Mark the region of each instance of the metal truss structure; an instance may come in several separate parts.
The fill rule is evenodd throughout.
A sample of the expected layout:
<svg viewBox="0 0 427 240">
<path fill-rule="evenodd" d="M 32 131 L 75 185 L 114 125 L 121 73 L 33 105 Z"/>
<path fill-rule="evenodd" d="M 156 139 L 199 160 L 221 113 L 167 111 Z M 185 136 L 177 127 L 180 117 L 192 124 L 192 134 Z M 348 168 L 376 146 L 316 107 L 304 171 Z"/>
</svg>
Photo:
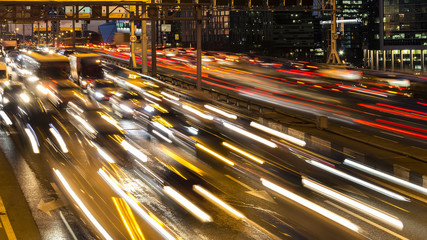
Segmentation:
<svg viewBox="0 0 427 240">
<path fill-rule="evenodd" d="M 172 21 L 189 20 L 197 20 L 196 9 L 207 10 L 210 4 L 186 3 L 147 3 L 140 1 L 87 1 L 83 2 L 71 1 L 29 1 L 25 2 L 17 1 L 13 2 L 9 1 L 0 1 L 0 20 L 5 21 L 12 21 L 18 23 L 32 23 L 36 21 L 80 20 L 117 20 L 122 19 L 131 20 L 168 20 Z M 186 11 L 194 13 L 189 17 L 181 17 L 176 14 L 180 11 Z M 116 14 L 115 11 L 120 8 L 125 11 L 121 14 Z M 90 9 L 90 13 L 83 13 L 83 9 Z M 71 8 L 71 12 L 67 11 Z"/>
</svg>

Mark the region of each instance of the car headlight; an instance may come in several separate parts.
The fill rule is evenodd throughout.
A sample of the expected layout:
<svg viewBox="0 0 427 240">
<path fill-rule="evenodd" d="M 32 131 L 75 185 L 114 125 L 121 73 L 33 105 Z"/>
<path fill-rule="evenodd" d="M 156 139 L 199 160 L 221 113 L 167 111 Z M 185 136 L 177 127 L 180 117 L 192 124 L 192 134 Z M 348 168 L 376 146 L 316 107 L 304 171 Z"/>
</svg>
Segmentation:
<svg viewBox="0 0 427 240">
<path fill-rule="evenodd" d="M 131 113 L 133 112 L 133 109 L 123 104 L 121 104 L 119 105 L 122 110 L 126 112 Z"/>
<path fill-rule="evenodd" d="M 10 102 L 8 98 L 4 97 L 3 100 L 3 104 L 6 104 Z"/>
<path fill-rule="evenodd" d="M 198 129 L 193 127 L 189 127 L 187 128 L 190 133 L 194 135 L 198 135 Z"/>
<path fill-rule="evenodd" d="M 149 105 L 146 105 L 144 108 L 144 110 L 151 113 L 154 112 L 155 109 L 153 109 L 155 108 Z"/>
<path fill-rule="evenodd" d="M 26 103 L 28 103 L 30 101 L 30 97 L 25 93 L 22 93 L 19 95 L 22 100 Z"/>
<path fill-rule="evenodd" d="M 104 97 L 104 96 L 105 95 L 100 92 L 95 92 L 94 94 L 95 98 L 96 98 L 100 99 Z"/>
<path fill-rule="evenodd" d="M 28 81 L 33 82 L 40 80 L 39 79 L 39 78 L 35 76 L 30 76 L 32 77 L 28 77 Z"/>
</svg>

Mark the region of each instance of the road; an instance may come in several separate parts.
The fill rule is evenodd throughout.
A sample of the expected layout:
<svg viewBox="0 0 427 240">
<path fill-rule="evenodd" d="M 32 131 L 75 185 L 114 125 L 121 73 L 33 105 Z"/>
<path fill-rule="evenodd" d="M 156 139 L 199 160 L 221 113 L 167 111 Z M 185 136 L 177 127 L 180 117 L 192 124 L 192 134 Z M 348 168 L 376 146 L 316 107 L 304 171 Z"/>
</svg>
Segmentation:
<svg viewBox="0 0 427 240">
<path fill-rule="evenodd" d="M 18 176 L 33 175 L 35 184 L 39 191 L 29 204 L 43 239 L 67 238 L 138 239 L 261 239 L 360 239 L 364 238 L 385 239 L 423 239 L 426 234 L 426 189 L 385 180 L 350 164 L 341 164 L 304 149 L 304 143 L 275 136 L 258 128 L 244 115 L 230 119 L 213 111 L 205 111 L 211 118 L 184 109 L 185 101 L 180 105 L 189 122 L 198 128 L 197 134 L 192 134 L 193 145 L 167 141 L 163 138 L 151 135 L 147 126 L 133 118 L 123 119 L 114 113 L 107 102 L 99 106 L 115 120 L 110 123 L 123 129 L 123 137 L 91 138 L 70 121 L 74 116 L 63 109 L 55 109 L 44 99 L 39 100 L 50 109 L 46 116 L 46 121 L 31 123 L 39 142 L 39 153 L 35 153 L 31 137 L 19 118 L 10 116 L 15 124 L 3 130 L 1 148 L 10 162 L 17 161 L 29 167 L 15 167 Z M 294 85 L 280 93 L 291 92 L 298 95 L 289 96 L 286 100 L 311 96 L 310 100 L 298 100 L 293 107 L 301 109 L 301 104 L 309 102 L 320 109 L 321 113 L 336 111 L 348 114 L 363 114 L 364 118 L 371 113 L 362 112 L 363 107 L 350 100 L 346 101 L 346 107 L 327 102 L 344 101 L 343 93 L 330 94 L 325 101 L 322 92 L 327 90 Z M 52 216 L 40 211 L 39 199 L 58 201 L 54 207 L 45 207 Z M 119 144 L 127 151 L 125 155 L 115 154 L 110 142 Z M 372 104 L 379 98 L 356 94 L 354 96 L 370 101 L 362 104 Z M 63 146 L 53 132 L 53 126 L 63 138 Z M 127 158 L 126 164 L 115 161 L 123 156 Z M 407 137 L 417 143 L 420 138 Z M 190 103 L 198 109 L 204 108 L 194 103 Z M 349 106 L 360 106 L 357 111 Z M 34 189 L 29 188 L 28 193 L 34 193 Z M 337 116 L 337 121 L 343 120 Z"/>
<path fill-rule="evenodd" d="M 285 112 L 311 119 L 315 119 L 318 116 L 326 116 L 331 123 L 366 132 L 379 137 L 423 148 L 427 139 L 425 123 L 427 119 L 426 102 L 403 96 L 404 91 L 393 85 L 387 85 L 387 87 L 361 87 L 353 81 L 339 80 L 335 78 L 326 78 L 317 72 L 289 70 L 262 65 L 257 65 L 246 63 L 223 63 L 212 61 L 204 63 L 202 81 L 207 86 L 218 89 L 221 91 L 263 102 Z M 195 65 L 188 63 L 188 57 L 179 55 L 171 57 L 163 56 L 158 57 L 158 72 L 168 74 L 194 82 L 196 75 Z M 100 51 L 104 54 L 123 60 L 128 59 L 129 55 L 125 53 L 113 53 L 106 51 Z M 376 77 L 369 74 L 369 78 Z"/>
</svg>

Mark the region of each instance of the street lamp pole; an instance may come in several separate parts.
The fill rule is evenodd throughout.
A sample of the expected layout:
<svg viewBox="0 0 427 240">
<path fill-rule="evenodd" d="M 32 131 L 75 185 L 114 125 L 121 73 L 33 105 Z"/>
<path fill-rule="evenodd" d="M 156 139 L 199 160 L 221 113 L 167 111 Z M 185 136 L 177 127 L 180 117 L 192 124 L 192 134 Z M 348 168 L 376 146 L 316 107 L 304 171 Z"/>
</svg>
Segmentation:
<svg viewBox="0 0 427 240">
<path fill-rule="evenodd" d="M 201 79 L 202 73 L 202 51 L 201 47 L 202 37 L 202 13 L 200 5 L 196 5 L 196 22 L 197 40 L 197 44 L 196 48 L 197 56 L 197 61 L 196 66 L 197 64 L 197 76 L 196 87 L 197 91 L 201 91 L 202 89 L 201 87 L 202 83 Z"/>
</svg>

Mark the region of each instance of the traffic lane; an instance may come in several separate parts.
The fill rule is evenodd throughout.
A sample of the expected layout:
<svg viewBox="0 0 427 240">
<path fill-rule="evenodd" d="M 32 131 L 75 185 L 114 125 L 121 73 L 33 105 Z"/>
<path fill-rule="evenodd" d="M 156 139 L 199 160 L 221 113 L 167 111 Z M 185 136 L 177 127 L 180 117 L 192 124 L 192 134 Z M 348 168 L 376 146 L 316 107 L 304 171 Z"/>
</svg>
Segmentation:
<svg viewBox="0 0 427 240">
<path fill-rule="evenodd" d="M 359 126 L 374 125 L 379 123 L 370 122 L 362 122 L 365 124 L 360 124 L 363 119 L 370 116 L 375 116 L 379 118 L 388 118 L 388 116 L 369 107 L 372 104 L 382 104 L 381 102 L 389 101 L 390 98 L 395 105 L 398 101 L 397 97 L 386 98 L 373 95 L 369 95 L 369 90 L 365 93 L 360 93 L 351 91 L 339 94 L 335 91 L 328 93 L 328 97 L 324 97 L 326 92 L 317 93 L 318 91 L 325 90 L 321 85 L 315 85 L 318 89 L 309 88 L 305 88 L 301 90 L 292 89 L 291 85 L 277 90 L 275 86 L 269 87 L 268 84 L 258 84 L 259 82 L 248 86 L 268 90 L 266 93 L 250 90 L 242 90 L 248 93 L 249 97 L 258 95 L 257 97 L 266 98 L 265 102 L 269 102 L 270 98 L 278 98 L 282 101 L 285 101 L 288 105 L 293 98 L 301 99 L 301 96 L 310 103 L 310 108 L 315 108 L 325 110 L 316 115 L 329 115 L 330 118 L 337 118 L 337 114 L 350 116 L 354 119 L 347 119 L 351 122 L 357 122 Z M 419 138 L 423 138 L 422 134 L 408 130 L 422 131 L 426 129 L 412 126 L 422 117 L 416 116 L 415 119 L 407 119 L 415 122 L 408 125 L 404 125 L 386 120 L 388 125 L 378 124 L 382 131 L 392 131 L 391 135 L 396 134 L 400 136 L 404 135 L 406 139 L 411 139 L 419 143 Z M 226 83 L 214 84 L 215 86 L 223 85 L 223 87 L 230 82 L 244 83 L 243 87 L 248 84 L 248 81 L 238 80 L 239 78 L 230 77 Z M 292 95 L 286 94 L 292 98 L 286 100 L 283 96 L 283 89 L 292 90 Z M 400 112 L 390 109 L 387 111 L 395 111 L 401 117 L 406 118 L 410 115 L 415 115 L 408 113 Z M 353 96 L 363 102 L 367 102 L 371 104 L 359 103 L 347 97 Z M 308 109 L 306 117 L 312 118 L 313 115 Z M 221 80 L 207 77 L 212 80 L 221 81 Z M 299 101 L 298 105 L 307 105 Z M 194 77 L 185 76 L 188 78 L 194 80 Z M 213 84 L 211 81 L 205 81 L 209 84 Z M 331 102 L 326 104 L 325 100 Z M 226 78 L 223 73 L 222 78 Z M 233 88 L 239 88 L 233 85 Z M 337 95 L 332 98 L 331 95 Z M 171 71 L 170 67 L 167 71 Z M 316 106 L 316 103 L 321 104 Z M 331 109 L 329 106 L 333 106 Z M 407 129 L 401 129 L 402 127 Z M 381 133 L 379 135 L 385 135 Z M 392 138 L 396 138 L 394 135 Z M 298 97 L 298 92 L 300 93 Z"/>
<path fill-rule="evenodd" d="M 224 233 L 224 237 L 227 236 L 240 235 L 241 233 L 235 231 L 234 233 L 231 231 L 226 233 L 222 232 L 223 235 Z M 160 205 L 152 206 L 152 207 L 156 209 L 156 208 L 160 208 L 162 207 L 161 203 Z M 215 229 L 218 227 L 213 227 L 211 226 L 209 231 L 213 231 L 212 228 Z M 171 215 L 170 214 L 170 213 L 168 214 L 161 214 L 160 216 L 166 215 L 167 216 Z M 171 222 L 173 223 L 177 222 L 176 220 L 172 219 Z M 186 236 L 186 235 L 190 236 L 193 234 L 185 234 L 182 236 Z M 174 228 L 177 228 L 179 229 L 183 227 L 179 226 L 178 226 Z M 124 175 L 122 174 L 116 174 L 122 176 Z M 215 234 L 217 235 L 221 233 L 219 232 Z M 144 144 L 142 145 L 146 146 L 148 145 Z M 86 148 L 84 147 L 78 147 L 81 148 Z M 197 226 L 194 227 L 197 229 Z M 146 195 L 147 194 L 143 195 L 146 196 Z M 140 135 L 139 133 L 138 135 Z M 179 211 L 178 209 L 177 211 Z M 175 212 L 174 210 L 173 212 Z M 207 231 L 206 229 L 205 231 Z M 157 171 L 156 172 L 157 174 Z M 160 190 L 161 192 L 161 189 Z"/>
<path fill-rule="evenodd" d="M 28 141 L 25 140 L 26 136 L 21 136 L 14 130 L 9 136 L 2 139 L 1 143 L 1 147 L 8 158 L 12 159 L 11 164 L 17 173 L 17 179 L 21 184 L 21 188 L 29 205 L 32 215 L 42 238 L 45 239 L 55 239 L 59 237 L 67 238 L 71 237 L 70 233 L 60 216 L 59 212 L 55 208 L 51 209 L 45 209 L 40 203 L 54 201 L 57 197 L 57 193 L 52 187 L 51 183 L 53 183 L 50 172 L 46 168 L 47 164 L 45 155 L 34 154 Z M 90 236 L 83 230 L 75 217 L 71 213 L 70 209 L 59 206 L 63 215 L 73 231 L 79 236 L 86 237 Z"/>
<path fill-rule="evenodd" d="M 128 203 L 123 202 L 123 198 L 111 189 L 105 181 L 96 173 L 101 168 L 111 173 L 115 177 L 121 176 L 123 179 L 126 175 L 117 165 L 106 163 L 102 158 L 84 137 L 77 138 L 73 136 L 74 141 L 67 141 L 67 145 L 73 154 L 72 156 L 81 158 L 77 161 L 72 159 L 65 164 L 53 164 L 52 168 L 58 169 L 67 181 L 71 188 L 79 197 L 95 220 L 95 221 L 87 224 L 87 227 L 91 228 L 103 238 L 122 239 L 126 239 L 131 238 L 131 234 L 138 236 L 138 229 L 142 232 L 143 236 L 150 239 L 159 239 L 163 237 L 146 223 L 147 222 L 135 213 L 130 214 Z M 80 212 L 84 218 L 88 222 L 87 213 L 83 214 Z M 128 224 L 132 224 L 132 231 L 129 230 Z M 97 221 L 102 228 L 93 227 L 97 225 Z M 65 191 L 65 195 L 71 195 L 69 191 Z M 100 229 L 104 229 L 106 233 L 102 234 Z M 76 211 L 83 208 L 79 206 Z M 66 186 L 61 181 L 62 186 Z M 76 201 L 72 198 L 71 202 Z"/>
<path fill-rule="evenodd" d="M 0 189 L 0 211 L 2 215 L 0 219 L 2 226 L 0 232 L 0 239 L 12 239 L 16 238 L 21 239 L 27 239 L 31 237 L 35 239 L 41 239 L 39 230 L 36 225 L 25 197 L 23 193 L 26 189 L 24 185 L 22 192 L 19 183 L 26 184 L 22 180 L 18 182 L 17 175 L 21 175 L 23 173 L 16 168 L 16 162 L 23 161 L 22 157 L 15 156 L 12 162 L 15 168 L 12 168 L 5 154 L 3 149 L 10 140 L 5 131 L 1 130 L 0 135 L 1 148 L 0 157 L 0 174 L 1 178 Z"/>
<path fill-rule="evenodd" d="M 213 236 L 222 236 L 226 238 L 232 238 L 233 236 L 241 238 L 251 238 L 258 236 L 257 238 L 264 239 L 265 237 L 262 233 L 255 231 L 252 226 L 236 220 L 220 211 L 210 203 L 200 198 L 193 190 L 194 185 L 211 186 L 216 186 L 217 182 L 224 178 L 212 177 L 213 176 L 220 176 L 216 171 L 204 163 L 194 159 L 193 153 L 187 152 L 170 145 L 164 147 L 163 143 L 159 143 L 153 138 L 151 143 L 145 138 L 136 139 L 141 135 L 137 133 L 134 139 L 139 145 L 150 146 L 150 151 L 153 155 L 149 159 L 157 159 L 158 162 L 151 162 L 144 164 L 144 168 L 155 169 L 154 174 L 164 180 L 165 184 L 169 184 L 194 202 L 211 215 L 215 223 L 203 226 L 194 223 L 190 224 L 199 232 L 210 238 Z M 153 180 L 153 176 L 146 172 L 145 175 L 139 177 L 157 187 L 157 192 L 161 192 L 162 185 L 157 181 Z M 161 162 L 165 165 L 173 167 L 174 172 L 157 168 Z M 183 164 L 190 167 L 194 174 L 191 174 L 183 168 Z M 135 129 L 127 132 L 135 133 Z M 195 179 L 197 174 L 201 179 Z M 187 182 L 183 184 L 183 177 Z M 159 208 L 159 206 L 152 206 L 155 208 Z"/>
<path fill-rule="evenodd" d="M 299 89 L 297 85 L 288 84 L 285 88 L 277 90 L 277 86 L 284 82 L 271 79 L 269 80 L 274 82 L 274 84 L 268 84 L 268 76 L 254 76 L 254 73 L 243 71 L 231 71 L 230 68 L 224 68 L 227 72 L 221 74 L 218 79 L 209 78 L 206 74 L 205 78 L 221 81 L 220 79 L 228 79 L 228 81 L 222 83 L 229 84 L 233 82 L 239 83 L 240 88 L 248 87 L 262 89 L 268 91 L 265 93 L 252 91 L 251 94 L 257 93 L 259 94 L 263 94 L 270 97 L 280 96 L 284 100 L 283 96 L 311 102 L 313 107 L 317 108 L 322 107 L 317 104 L 332 106 L 342 111 L 339 112 L 333 110 L 332 114 L 350 114 L 354 111 L 371 115 L 379 113 L 370 113 L 371 109 L 367 109 L 359 106 L 355 101 L 348 101 L 348 95 L 357 97 L 364 96 L 364 102 L 374 102 L 373 98 L 381 99 L 380 97 L 372 96 L 350 92 L 344 95 L 333 91 L 328 93 L 328 97 L 324 97 L 327 92 L 323 92 L 327 90 L 320 85 L 314 85 L 318 88 L 309 88 L 304 85 L 299 85 L 303 89 Z M 214 75 L 218 72 L 210 71 L 209 67 L 205 67 L 206 72 Z M 168 68 L 167 71 L 178 71 L 183 69 L 174 69 Z M 331 114 L 332 109 L 324 108 L 323 109 L 330 111 L 329 114 Z M 284 91 L 292 94 L 283 95 Z M 362 118 L 361 116 L 357 116 L 354 118 Z M 348 110 L 348 112 L 343 111 L 341 110 Z M 242 77 L 246 75 L 250 77 Z M 358 110 L 356 107 L 362 108 Z M 251 81 L 258 78 L 258 80 Z M 298 81 L 295 83 L 302 83 Z M 328 103 L 324 101 L 331 101 Z M 292 88 L 296 86 L 298 88 Z M 232 77 L 227 77 L 229 75 Z M 316 92 L 320 91 L 320 93 Z"/>
<path fill-rule="evenodd" d="M 348 195 L 360 200 L 379 209 L 383 209 L 387 212 L 395 215 L 402 219 L 406 219 L 410 218 L 410 215 L 406 215 L 407 211 L 401 209 L 406 209 L 410 206 L 414 206 L 405 201 L 394 201 L 394 199 L 384 200 L 384 196 L 372 191 L 368 189 L 360 189 L 358 185 L 344 181 L 338 180 L 334 176 L 330 175 L 327 178 L 324 172 L 319 172 L 319 169 L 314 169 L 310 166 L 306 164 L 305 159 L 297 159 L 290 157 L 286 157 L 286 163 L 284 163 L 283 158 L 286 155 L 278 153 L 275 157 L 277 159 L 276 164 L 284 166 L 282 164 L 289 165 L 282 168 L 288 168 L 290 164 L 295 170 L 300 164 L 299 170 L 301 173 L 305 173 L 309 176 L 321 179 L 326 179 L 328 182 L 327 186 L 332 186 L 337 189 L 344 190 Z M 275 151 L 270 150 L 261 152 L 260 156 L 270 156 Z M 425 208 L 419 205 L 408 211 L 414 211 L 418 208 L 422 210 Z M 404 226 L 413 226 L 412 224 L 404 222 Z M 418 224 L 421 226 L 425 223 L 421 220 Z M 405 230 L 405 234 L 409 234 L 411 231 Z M 249 143 L 240 142 L 241 144 L 246 145 Z M 268 161 L 274 157 L 267 157 Z M 255 149 L 252 145 L 251 149 Z M 293 159 L 297 161 L 292 161 Z"/>
<path fill-rule="evenodd" d="M 229 195 L 230 193 L 237 194 L 237 192 L 242 192 L 244 193 L 241 199 L 244 199 L 244 201 L 239 200 L 237 203 L 243 206 L 253 206 L 253 203 L 247 202 L 251 195 L 247 195 L 247 191 L 242 191 L 242 187 L 226 177 L 224 178 L 225 174 L 222 174 L 223 171 L 228 172 L 220 167 L 215 161 L 213 164 L 211 159 L 209 160 L 205 158 L 204 159 L 200 159 L 201 163 L 197 164 L 198 169 L 205 169 L 200 165 L 208 163 L 213 166 L 213 169 L 217 169 L 221 172 L 211 172 L 208 174 L 204 175 L 203 179 L 208 182 L 217 189 L 221 189 L 221 191 L 227 191 Z M 278 215 L 281 215 L 281 213 L 277 213 L 277 210 L 273 208 L 271 209 L 264 209 L 263 204 L 257 206 L 260 207 L 254 207 L 255 211 L 263 212 L 268 221 L 264 219 L 264 220 L 259 222 L 260 225 L 264 225 L 264 227 L 269 228 L 272 226 L 262 221 L 271 222 L 271 216 L 264 213 L 271 211 Z M 283 224 L 278 228 L 285 232 L 289 232 L 289 225 Z M 240 191 L 232 190 L 233 186 L 239 186 Z M 322 227 L 316 230 L 311 228 L 310 231 L 318 231 L 325 228 Z M 316 233 L 321 234 L 317 236 L 325 236 L 325 232 L 318 232 Z M 246 183 L 247 186 L 252 185 L 252 183 Z M 267 193 L 266 198 L 271 199 Z M 277 219 L 274 219 L 273 222 L 277 222 Z M 249 187 L 253 190 L 255 188 Z M 198 156 L 199 159 L 202 156 Z M 226 197 L 230 199 L 230 196 Z M 234 203 L 237 200 L 233 200 Z M 234 178 L 230 176 L 233 180 Z M 301 234 L 306 234 L 305 232 Z M 257 188 L 259 188 L 259 184 Z M 258 221 L 259 220 L 253 220 Z"/>
</svg>

